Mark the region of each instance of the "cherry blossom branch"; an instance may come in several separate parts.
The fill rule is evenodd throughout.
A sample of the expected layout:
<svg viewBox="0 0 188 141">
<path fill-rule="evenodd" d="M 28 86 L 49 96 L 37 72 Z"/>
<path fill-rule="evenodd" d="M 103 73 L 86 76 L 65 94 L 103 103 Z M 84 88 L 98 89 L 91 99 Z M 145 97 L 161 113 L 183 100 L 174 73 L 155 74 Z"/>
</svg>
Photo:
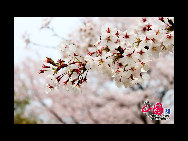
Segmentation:
<svg viewBox="0 0 188 141">
<path fill-rule="evenodd" d="M 40 26 L 40 30 L 46 29 L 52 32 L 53 36 L 55 36 L 61 39 L 63 38 L 56 32 L 54 28 L 50 25 L 53 19 L 51 16 L 51 18 L 47 18 L 43 19 L 43 22 L 41 28 Z"/>
<path fill-rule="evenodd" d="M 53 18 L 45 18 L 47 19 L 43 19 L 43 22 L 40 28 L 40 30 L 42 30 L 46 29 L 52 32 L 52 35 L 58 37 L 60 39 L 64 38 L 60 36 L 50 24 L 51 24 Z M 30 46 L 28 45 L 33 45 L 35 46 L 47 48 L 53 49 L 57 48 L 55 46 L 51 46 L 40 44 L 31 40 L 30 37 L 31 36 L 27 33 L 24 33 L 22 37 L 23 37 L 25 44 L 26 42 L 26 47 Z"/>
<path fill-rule="evenodd" d="M 52 84 L 48 84 L 48 88 L 53 89 L 57 86 L 60 86 L 60 80 L 65 76 L 68 78 L 62 83 L 69 89 L 75 89 L 80 90 L 81 85 L 85 82 L 87 82 L 87 74 L 89 70 L 96 70 L 108 75 L 114 79 L 117 86 L 119 87 L 123 85 L 126 87 L 130 87 L 136 84 L 142 83 L 145 78 L 147 77 L 146 73 L 149 69 L 148 63 L 154 58 L 157 58 L 161 55 L 165 55 L 173 51 L 174 43 L 174 18 L 169 18 L 160 17 L 158 18 L 138 18 L 138 26 L 133 29 L 128 29 L 124 32 L 112 27 L 102 28 L 102 34 L 97 42 L 93 46 L 95 47 L 95 51 L 90 52 L 85 56 L 80 56 L 77 50 L 77 45 L 69 40 L 63 40 L 58 47 L 59 51 L 62 53 L 62 57 L 66 59 L 64 60 L 59 59 L 56 64 L 51 58 L 46 57 L 45 62 L 50 64 L 50 66 L 43 65 L 39 73 L 43 73 L 51 68 L 54 72 L 52 77 L 51 75 Z M 65 73 L 58 75 L 61 69 Z"/>
</svg>

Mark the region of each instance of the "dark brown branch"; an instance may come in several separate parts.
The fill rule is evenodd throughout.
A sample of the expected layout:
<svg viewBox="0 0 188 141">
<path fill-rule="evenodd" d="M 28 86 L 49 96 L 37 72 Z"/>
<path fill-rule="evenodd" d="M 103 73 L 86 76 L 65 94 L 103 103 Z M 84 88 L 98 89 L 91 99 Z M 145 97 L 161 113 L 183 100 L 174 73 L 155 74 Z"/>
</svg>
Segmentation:
<svg viewBox="0 0 188 141">
<path fill-rule="evenodd" d="M 41 99 L 38 93 L 38 92 L 35 91 L 35 95 L 40 103 L 42 104 L 40 105 L 43 105 L 46 109 L 47 110 L 55 117 L 56 117 L 56 119 L 60 122 L 64 124 L 68 124 L 64 121 L 63 121 L 61 117 L 54 111 L 47 106 Z"/>
<path fill-rule="evenodd" d="M 99 124 L 99 121 L 94 118 L 91 112 L 89 106 L 87 110 L 88 115 L 92 121 L 96 124 Z"/>
</svg>

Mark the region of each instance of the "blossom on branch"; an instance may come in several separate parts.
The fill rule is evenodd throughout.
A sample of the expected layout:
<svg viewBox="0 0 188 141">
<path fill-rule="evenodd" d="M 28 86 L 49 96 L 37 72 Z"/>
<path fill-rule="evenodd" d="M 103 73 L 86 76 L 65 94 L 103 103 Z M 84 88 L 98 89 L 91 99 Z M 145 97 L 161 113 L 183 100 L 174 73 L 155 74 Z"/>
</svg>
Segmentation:
<svg viewBox="0 0 188 141">
<path fill-rule="evenodd" d="M 54 77 L 52 80 L 56 79 L 56 84 L 48 84 L 48 88 L 52 89 L 58 85 L 66 88 L 67 90 L 72 89 L 80 90 L 83 83 L 87 82 L 87 73 L 91 70 L 96 70 L 104 74 L 109 76 L 107 77 L 112 77 L 118 87 L 122 86 L 126 87 L 130 87 L 138 83 L 142 83 L 144 79 L 148 77 L 146 73 L 149 69 L 149 63 L 153 58 L 157 58 L 161 55 L 165 55 L 173 51 L 174 43 L 174 18 L 159 17 L 161 18 L 138 18 L 138 26 L 131 29 L 128 29 L 124 32 L 113 27 L 102 28 L 100 37 L 98 38 L 99 40 L 91 46 L 95 47 L 95 50 L 89 51 L 87 55 L 83 56 L 79 55 L 82 54 L 78 50 L 78 45 L 72 41 L 68 40 L 64 40 L 59 44 L 58 49 L 62 55 L 63 60 L 59 59 L 56 64 L 51 58 L 45 57 L 47 58 L 46 63 L 50 64 L 48 65 L 43 64 L 43 68 L 48 69 L 52 68 Z M 39 73 L 44 73 L 45 70 L 41 69 Z M 88 30 L 80 28 L 85 32 Z M 91 26 L 89 30 L 94 30 Z M 61 80 L 63 83 L 61 84 Z"/>
</svg>

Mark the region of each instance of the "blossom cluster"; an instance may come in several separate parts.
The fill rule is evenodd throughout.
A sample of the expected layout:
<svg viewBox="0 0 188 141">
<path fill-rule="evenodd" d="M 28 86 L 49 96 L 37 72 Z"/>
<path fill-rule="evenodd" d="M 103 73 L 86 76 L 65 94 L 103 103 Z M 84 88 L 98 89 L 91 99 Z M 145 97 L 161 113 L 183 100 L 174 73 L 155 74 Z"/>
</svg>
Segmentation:
<svg viewBox="0 0 188 141">
<path fill-rule="evenodd" d="M 79 55 L 85 56 L 88 52 L 93 50 L 93 45 L 99 38 L 99 30 L 96 29 L 99 29 L 99 25 L 90 19 L 91 20 L 87 19 L 89 20 L 83 20 L 82 22 L 83 24 L 71 34 L 69 36 L 69 40 L 74 41 L 74 42 L 76 45 L 76 49 L 79 53 Z"/>
<path fill-rule="evenodd" d="M 105 75 L 113 78 L 117 87 L 124 85 L 126 87 L 130 87 L 138 83 L 142 83 L 145 78 L 147 78 L 147 73 L 146 73 L 149 69 L 149 63 L 153 58 L 157 58 L 161 55 L 165 55 L 173 51 L 174 47 L 174 18 L 160 17 L 155 17 L 151 18 L 145 17 L 147 18 L 138 18 L 138 23 L 136 27 L 129 29 L 125 31 L 121 31 L 114 27 L 103 27 L 101 31 L 101 35 L 98 40 L 93 46 L 95 49 L 95 51 L 90 51 L 86 56 L 80 56 L 80 51 L 77 50 L 77 45 L 71 41 L 63 40 L 58 47 L 59 50 L 62 54 L 63 60 L 59 59 L 56 64 L 51 58 L 46 58 L 45 62 L 53 66 L 49 66 L 43 65 L 43 69 L 40 70 L 40 73 L 43 73 L 51 68 L 54 72 L 54 73 L 51 79 L 54 84 L 48 84 L 48 88 L 52 89 L 56 86 L 66 86 L 67 89 L 80 89 L 83 83 L 87 82 L 87 74 L 89 70 L 97 70 Z M 61 85 L 60 81 L 61 78 L 66 78 Z"/>
</svg>

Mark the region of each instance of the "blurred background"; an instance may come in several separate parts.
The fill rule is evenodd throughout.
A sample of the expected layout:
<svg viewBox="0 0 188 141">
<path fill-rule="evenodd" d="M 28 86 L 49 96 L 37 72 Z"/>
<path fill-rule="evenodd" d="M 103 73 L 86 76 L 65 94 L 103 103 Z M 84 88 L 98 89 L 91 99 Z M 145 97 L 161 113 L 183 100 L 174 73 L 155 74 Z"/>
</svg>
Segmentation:
<svg viewBox="0 0 188 141">
<path fill-rule="evenodd" d="M 15 17 L 14 20 L 14 123 L 17 124 L 174 124 L 174 54 L 170 54 L 164 57 L 161 57 L 151 62 L 149 72 L 150 78 L 142 84 L 138 84 L 131 88 L 117 87 L 111 78 L 102 75 L 98 72 L 93 71 L 88 74 L 88 81 L 81 94 L 67 92 L 63 89 L 57 89 L 46 95 L 46 75 L 38 74 L 39 70 L 41 69 L 42 63 L 41 59 L 47 57 L 53 58 L 55 60 L 61 58 L 61 56 L 56 48 L 63 38 L 75 41 L 79 45 L 78 50 L 83 56 L 92 49 L 91 45 L 99 39 L 101 26 L 108 25 L 114 26 L 123 31 L 137 24 L 135 17 L 74 17 L 20 17 Z M 152 120 L 143 113 L 142 113 L 141 109 L 147 99 L 150 101 L 151 105 L 161 102 L 165 108 L 170 108 L 170 120 L 160 120 L 162 121 Z"/>
</svg>

